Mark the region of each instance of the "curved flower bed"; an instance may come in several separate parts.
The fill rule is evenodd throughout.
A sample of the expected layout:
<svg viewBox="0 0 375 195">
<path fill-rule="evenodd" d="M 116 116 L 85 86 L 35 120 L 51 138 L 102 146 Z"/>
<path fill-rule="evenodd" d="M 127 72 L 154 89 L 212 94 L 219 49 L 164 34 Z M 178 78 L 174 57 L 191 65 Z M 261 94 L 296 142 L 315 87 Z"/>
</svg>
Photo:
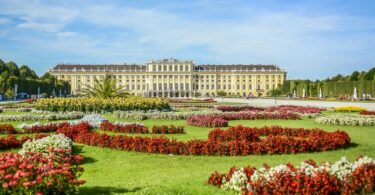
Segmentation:
<svg viewBox="0 0 375 195">
<path fill-rule="evenodd" d="M 179 126 L 171 125 L 169 126 L 164 125 L 160 126 L 153 126 L 152 129 L 152 133 L 155 134 L 184 134 L 186 133 L 184 128 L 183 126 Z"/>
<path fill-rule="evenodd" d="M 334 125 L 339 125 L 358 126 L 375 126 L 375 117 L 373 116 L 362 115 L 348 114 L 337 114 L 333 115 L 323 116 L 316 118 L 316 121 L 317 123 Z"/>
<path fill-rule="evenodd" d="M 270 119 L 274 119 L 295 120 L 302 118 L 299 114 L 286 112 L 278 113 L 280 112 L 238 112 L 236 113 L 227 113 L 219 114 L 205 115 L 201 115 L 191 116 L 187 118 L 187 123 L 194 126 L 207 127 L 224 127 L 228 126 L 228 121 L 231 120 L 251 120 L 266 119 L 266 120 Z"/>
<path fill-rule="evenodd" d="M 221 111 L 224 112 L 231 112 L 248 111 L 264 111 L 265 109 L 265 108 L 250 106 L 229 106 L 223 105 L 225 106 L 217 106 L 216 109 Z"/>
<path fill-rule="evenodd" d="M 20 126 L 23 130 L 23 133 L 30 133 L 28 134 L 35 133 L 42 133 L 57 132 L 55 131 L 65 125 L 67 125 L 69 124 L 65 122 L 63 123 L 49 123 L 41 125 L 38 123 L 29 125 L 25 124 L 20 125 Z"/>
<path fill-rule="evenodd" d="M 267 108 L 248 106 L 219 106 L 215 108 L 217 109 L 224 112 L 231 112 L 250 111 L 256 111 L 275 112 L 287 112 L 304 114 L 308 113 L 312 114 L 313 113 L 320 113 L 326 109 L 316 107 L 304 106 L 284 105 L 279 105 L 281 106 L 265 107 Z"/>
<path fill-rule="evenodd" d="M 338 161 L 333 163 L 323 163 L 319 165 L 312 160 L 303 162 L 298 166 L 294 166 L 290 163 L 273 167 L 266 165 L 262 168 L 258 169 L 249 166 L 240 168 L 232 167 L 227 174 L 221 174 L 217 172 L 213 173 L 209 178 L 208 183 L 226 190 L 231 190 L 245 194 L 333 194 L 359 194 L 370 193 L 374 191 L 375 183 L 375 160 L 367 157 L 362 157 L 351 163 L 346 158 L 342 158 Z"/>
<path fill-rule="evenodd" d="M 366 111 L 366 109 L 362 107 L 352 106 L 344 106 L 342 107 L 337 107 L 333 109 L 336 112 L 361 112 Z"/>
<path fill-rule="evenodd" d="M 111 112 L 117 110 L 151 110 L 155 109 L 159 110 L 168 109 L 170 108 L 168 103 L 159 98 L 144 98 L 137 96 L 125 98 L 105 98 L 107 99 L 93 97 L 89 98 L 81 97 L 83 98 L 59 98 L 43 99 L 39 99 L 36 103 L 36 109 L 44 110 L 49 111 L 71 111 L 94 112 Z"/>
<path fill-rule="evenodd" d="M 10 124 L 0 124 L 0 134 L 12 134 L 17 133 L 16 129 Z"/>
<path fill-rule="evenodd" d="M 173 139 L 168 139 L 164 137 L 151 137 L 130 136 L 120 135 L 112 136 L 103 133 L 91 132 L 90 127 L 87 123 L 81 123 L 76 125 L 65 126 L 56 131 L 71 138 L 76 142 L 89 145 L 119 149 L 129 151 L 134 151 L 152 153 L 172 154 L 183 155 L 230 155 L 269 154 L 276 154 L 295 153 L 332 150 L 348 146 L 350 143 L 350 139 L 347 133 L 342 131 L 328 132 L 317 129 L 307 129 L 285 128 L 277 126 L 257 128 L 251 128 L 239 126 L 235 127 L 231 127 L 228 131 L 218 130 L 214 133 L 210 133 L 210 140 L 191 140 L 187 142 L 178 141 Z M 265 140 L 255 136 L 268 136 Z M 253 139 L 248 138 L 250 134 L 256 137 Z M 211 137 L 220 137 L 215 139 Z M 230 138 L 226 137 L 226 133 Z"/>
<path fill-rule="evenodd" d="M 100 129 L 104 131 L 108 131 L 124 133 L 138 133 L 145 134 L 149 133 L 148 128 L 142 125 L 133 123 L 124 125 L 120 124 L 114 124 L 108 121 L 101 122 Z"/>
</svg>

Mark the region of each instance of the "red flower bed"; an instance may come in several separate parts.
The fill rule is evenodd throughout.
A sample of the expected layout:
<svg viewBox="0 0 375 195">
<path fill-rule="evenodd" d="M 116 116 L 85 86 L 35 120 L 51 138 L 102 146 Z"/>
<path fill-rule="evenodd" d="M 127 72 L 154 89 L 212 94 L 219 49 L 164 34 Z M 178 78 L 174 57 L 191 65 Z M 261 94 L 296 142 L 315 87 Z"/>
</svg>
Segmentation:
<svg viewBox="0 0 375 195">
<path fill-rule="evenodd" d="M 108 131 L 124 133 L 140 133 L 145 134 L 149 133 L 148 128 L 142 125 L 136 124 L 120 125 L 116 124 L 112 124 L 112 123 L 108 121 L 101 122 L 100 129 L 104 131 Z"/>
<path fill-rule="evenodd" d="M 203 115 L 199 115 L 191 116 L 187 118 L 187 123 L 194 126 L 209 127 L 224 127 L 228 126 L 228 120 L 254 120 L 265 119 L 263 120 L 274 119 L 295 120 L 300 119 L 300 117 L 297 113 L 284 112 L 278 113 L 280 112 L 240 112 L 236 113 L 227 113 L 219 114 Z"/>
<path fill-rule="evenodd" d="M 221 111 L 224 112 L 231 112 L 248 111 L 261 111 L 265 110 L 265 108 L 249 106 L 219 106 L 217 107 L 216 108 L 216 109 Z"/>
<path fill-rule="evenodd" d="M 347 133 L 342 131 L 328 132 L 317 129 L 308 129 L 285 128 L 277 126 L 272 127 L 252 128 L 239 126 L 230 128 L 227 132 L 220 130 L 214 130 L 214 132 L 210 132 L 209 140 L 192 140 L 188 142 L 177 141 L 173 139 L 168 139 L 164 137 L 147 137 L 119 135 L 113 136 L 89 131 L 90 127 L 84 124 L 78 124 L 74 126 L 65 126 L 58 130 L 58 133 L 62 133 L 79 143 L 95 146 L 113 148 L 131 151 L 135 151 L 153 153 L 174 154 L 183 155 L 238 155 L 261 154 L 278 154 L 307 152 L 332 150 L 350 145 L 350 139 Z M 269 136 L 264 139 L 260 139 L 259 136 Z"/>
<path fill-rule="evenodd" d="M 337 175 L 330 172 L 324 166 L 320 167 L 313 161 L 311 160 L 304 163 L 314 168 L 319 168 L 319 171 L 314 171 L 310 173 L 302 168 L 293 165 L 289 163 L 278 171 L 268 171 L 272 168 L 266 164 L 264 166 L 265 170 L 260 171 L 253 167 L 248 166 L 238 170 L 236 167 L 232 167 L 227 174 L 222 174 L 215 172 L 208 178 L 208 184 L 228 189 L 227 186 L 232 177 L 239 172 L 244 175 L 242 179 L 243 183 L 238 183 L 236 184 L 242 186 L 241 190 L 242 194 L 250 195 L 257 194 L 304 194 L 308 195 L 313 194 L 364 194 L 373 192 L 375 185 L 375 164 L 369 162 L 361 164 L 343 178 L 338 177 Z M 264 171 L 268 172 L 266 176 L 262 175 Z M 224 182 L 227 184 L 223 186 Z"/>
<path fill-rule="evenodd" d="M 50 123 L 52 124 L 40 125 L 35 125 L 31 127 L 24 127 L 23 129 L 25 133 L 41 133 L 56 132 L 56 130 L 64 126 L 68 125 L 68 123 Z"/>
<path fill-rule="evenodd" d="M 361 113 L 360 111 L 360 115 L 375 115 L 375 111 L 362 111 Z"/>
<path fill-rule="evenodd" d="M 160 126 L 153 126 L 152 129 L 152 133 L 155 134 L 184 134 L 185 132 L 185 130 L 183 126 L 177 126 L 171 125 L 169 126 L 164 125 Z"/>
<path fill-rule="evenodd" d="M 191 116 L 187 118 L 187 123 L 194 126 L 205 127 L 224 127 L 228 126 L 228 121 L 224 119 L 221 115 L 197 115 L 195 116 Z"/>
<path fill-rule="evenodd" d="M 0 124 L 0 134 L 13 134 L 17 133 L 17 130 L 10 124 Z"/>
<path fill-rule="evenodd" d="M 7 153 L 0 156 L 0 184 L 2 185 L 0 189 L 0 194 L 71 194 L 77 192 L 77 187 L 85 182 L 76 178 L 83 172 L 83 168 L 77 165 L 83 158 L 80 156 L 66 156 L 64 151 L 59 152 L 57 151 L 52 156 L 46 157 L 39 153 L 30 153 L 28 158 L 24 158 L 16 153 Z"/>
<path fill-rule="evenodd" d="M 279 105 L 281 106 L 270 107 L 265 110 L 265 111 L 270 112 L 286 112 L 303 113 L 301 114 L 308 113 L 320 113 L 326 109 L 319 108 L 317 107 L 303 106 L 285 105 Z"/>
<path fill-rule="evenodd" d="M 21 147 L 23 143 L 33 138 L 26 136 L 18 139 L 13 135 L 8 135 L 7 137 L 1 138 L 0 139 L 0 149 L 8 149 Z M 34 139 L 39 139 L 48 136 L 47 134 L 36 134 L 34 137 Z"/>
</svg>

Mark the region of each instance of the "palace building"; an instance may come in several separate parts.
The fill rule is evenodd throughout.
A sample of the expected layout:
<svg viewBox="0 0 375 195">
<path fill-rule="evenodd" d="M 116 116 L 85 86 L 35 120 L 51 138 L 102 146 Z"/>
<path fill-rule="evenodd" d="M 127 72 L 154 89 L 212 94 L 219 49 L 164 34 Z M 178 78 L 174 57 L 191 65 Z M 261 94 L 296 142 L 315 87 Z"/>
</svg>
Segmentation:
<svg viewBox="0 0 375 195">
<path fill-rule="evenodd" d="M 219 91 L 224 91 L 227 95 L 234 96 L 248 96 L 251 94 L 255 96 L 264 96 L 270 90 L 274 89 L 283 84 L 286 77 L 286 71 L 274 65 L 196 65 L 194 61 L 183 61 L 171 58 L 160 60 L 150 60 L 144 64 L 120 65 L 83 65 L 59 64 L 48 72 L 58 79 L 67 81 L 71 84 L 72 94 L 79 94 L 82 89 L 88 85 L 93 86 L 96 79 L 100 81 L 107 76 L 116 80 L 117 86 L 122 86 L 132 94 L 148 97 L 172 97 L 217 96 Z"/>
</svg>

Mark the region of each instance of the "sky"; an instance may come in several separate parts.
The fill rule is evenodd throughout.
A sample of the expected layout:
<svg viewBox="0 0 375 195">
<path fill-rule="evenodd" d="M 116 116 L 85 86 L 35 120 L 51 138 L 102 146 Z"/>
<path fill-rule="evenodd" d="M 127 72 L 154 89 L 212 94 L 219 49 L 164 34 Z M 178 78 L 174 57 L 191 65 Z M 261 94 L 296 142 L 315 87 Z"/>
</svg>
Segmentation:
<svg viewBox="0 0 375 195">
<path fill-rule="evenodd" d="M 40 75 L 59 63 L 102 64 L 144 63 L 149 60 L 174 57 L 183 60 L 192 60 L 199 64 L 276 64 L 288 72 L 287 79 L 322 79 L 339 74 L 349 74 L 356 70 L 367 70 L 375 66 L 375 1 L 371 0 L 354 1 L 350 0 L 266 0 L 235 0 L 231 1 L 213 0 L 194 1 L 160 0 L 137 1 L 113 0 L 100 1 L 90 0 L 0 0 L 0 58 L 4 61 L 13 61 L 20 65 L 27 64 Z"/>
</svg>

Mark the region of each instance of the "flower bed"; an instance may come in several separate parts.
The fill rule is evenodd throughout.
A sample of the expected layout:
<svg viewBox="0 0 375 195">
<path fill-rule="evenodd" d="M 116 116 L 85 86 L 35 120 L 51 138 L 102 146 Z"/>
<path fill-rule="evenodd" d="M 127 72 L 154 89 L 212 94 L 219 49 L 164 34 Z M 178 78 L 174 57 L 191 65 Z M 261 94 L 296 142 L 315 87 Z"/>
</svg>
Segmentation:
<svg viewBox="0 0 375 195">
<path fill-rule="evenodd" d="M 337 107 L 333 109 L 336 112 L 361 112 L 366 111 L 366 109 L 362 107 L 352 106 L 345 106 L 343 107 Z"/>
<path fill-rule="evenodd" d="M 159 98 L 145 98 L 134 96 L 135 97 L 121 98 L 109 98 L 105 99 L 101 98 L 64 98 L 39 99 L 36 104 L 36 109 L 44 110 L 49 111 L 71 111 L 94 112 L 100 113 L 103 112 L 111 112 L 117 110 L 151 110 L 155 109 L 159 110 L 168 109 L 170 108 L 168 103 Z"/>
<path fill-rule="evenodd" d="M 250 128 L 240 126 L 232 127 L 228 131 L 231 139 L 225 138 L 206 140 L 191 140 L 187 142 L 178 141 L 173 139 L 168 139 L 164 137 L 151 137 L 129 136 L 121 135 L 111 136 L 103 133 L 91 132 L 90 127 L 87 123 L 81 123 L 76 125 L 66 126 L 59 129 L 57 133 L 62 133 L 71 138 L 76 142 L 89 145 L 119 149 L 129 151 L 134 151 L 152 153 L 172 154 L 183 155 L 230 155 L 269 154 L 276 154 L 295 153 L 332 150 L 339 148 L 346 147 L 350 144 L 350 139 L 347 133 L 342 131 L 328 132 L 317 129 L 307 129 L 285 128 L 277 126 L 272 127 Z M 248 139 L 247 135 L 251 135 L 268 136 L 264 139 Z M 237 135 L 241 132 L 244 136 Z M 221 134 L 225 134 L 223 131 Z M 240 130 L 235 130 L 237 128 Z"/>
<path fill-rule="evenodd" d="M 334 114 L 336 115 L 332 115 L 324 116 L 316 118 L 316 121 L 317 123 L 334 125 L 339 125 L 358 126 L 375 126 L 375 117 L 373 116 L 364 115 L 346 114 Z"/>
<path fill-rule="evenodd" d="M 228 126 L 228 121 L 231 120 L 253 120 L 264 119 L 266 120 L 271 119 L 275 119 L 296 120 L 301 118 L 300 114 L 295 113 L 285 112 L 280 113 L 278 112 L 236 112 L 234 113 L 213 114 L 211 115 L 201 115 L 191 116 L 187 119 L 187 123 L 194 126 L 209 127 L 224 127 Z"/>
<path fill-rule="evenodd" d="M 265 110 L 265 108 L 249 106 L 219 106 L 217 107 L 216 108 L 216 109 L 221 111 L 224 112 L 231 112 L 248 111 L 261 111 Z"/>
<path fill-rule="evenodd" d="M 315 162 L 311 160 L 303 162 L 298 166 L 294 166 L 290 163 L 273 167 L 266 165 L 262 168 L 258 169 L 249 166 L 240 168 L 232 167 L 227 174 L 221 174 L 217 172 L 213 173 L 209 178 L 208 183 L 226 190 L 231 190 L 245 194 L 357 194 L 370 193 L 374 191 L 375 183 L 375 160 L 367 157 L 362 157 L 351 163 L 346 158 L 342 158 L 338 161 L 333 163 L 323 163 L 319 165 Z"/>
<path fill-rule="evenodd" d="M 169 126 L 164 125 L 160 126 L 153 126 L 152 129 L 152 133 L 155 134 L 184 134 L 186 133 L 184 127 L 182 126 L 177 126 L 171 125 Z"/>
<path fill-rule="evenodd" d="M 195 116 L 191 116 L 187 119 L 187 123 L 190 125 L 202 127 L 224 127 L 228 126 L 228 121 L 223 118 L 222 116 L 218 115 L 199 115 Z"/>
<path fill-rule="evenodd" d="M 56 132 L 57 129 L 67 124 L 66 122 L 62 123 L 49 123 L 41 125 L 40 125 L 38 121 L 37 123 L 31 124 L 30 125 L 24 124 L 19 125 L 18 127 L 22 128 L 24 134 L 25 133 L 30 133 L 28 134 L 35 133 L 43 133 Z"/>
<path fill-rule="evenodd" d="M 39 153 L 30 153 L 27 158 L 23 157 L 19 154 L 13 153 L 7 153 L 0 156 L 0 182 L 1 186 L 0 190 L 0 194 L 72 194 L 77 192 L 77 186 L 83 184 L 84 180 L 77 180 L 83 171 L 84 169 L 77 164 L 84 159 L 80 156 L 67 156 L 63 150 L 59 150 L 52 155 L 47 157 Z"/>
<path fill-rule="evenodd" d="M 108 131 L 124 133 L 141 133 L 145 134 L 149 133 L 148 128 L 142 125 L 133 123 L 129 124 L 114 124 L 110 122 L 106 121 L 104 122 L 102 122 L 100 126 L 100 129 L 104 131 Z"/>
<path fill-rule="evenodd" d="M 37 115 L 30 114 L 10 115 L 0 115 L 0 122 L 5 121 L 5 122 L 12 121 L 36 121 L 45 120 L 49 121 L 60 120 L 66 120 L 79 119 L 83 117 L 83 114 L 79 113 L 71 112 L 73 113 L 61 114 L 57 114 Z"/>
<path fill-rule="evenodd" d="M 198 111 L 178 112 L 158 112 L 160 111 L 152 112 L 143 112 L 135 111 L 131 112 L 119 111 L 115 111 L 114 113 L 116 118 L 120 119 L 137 120 L 154 119 L 158 119 L 177 120 L 186 119 L 191 116 L 197 115 L 201 115 L 218 114 L 223 112 L 216 110 L 200 110 L 202 111 Z"/>
<path fill-rule="evenodd" d="M 210 98 L 206 98 L 208 99 L 168 99 L 168 102 L 171 103 L 216 103 L 216 101 Z"/>
<path fill-rule="evenodd" d="M 56 135 L 52 135 L 39 139 L 37 139 L 29 140 L 24 143 L 23 142 L 22 148 L 18 153 L 24 157 L 27 157 L 29 153 L 40 153 L 44 155 L 45 156 L 49 156 L 51 153 L 50 148 L 58 148 L 62 149 L 70 154 L 72 146 L 72 142 L 71 139 L 62 134 L 58 134 Z"/>
<path fill-rule="evenodd" d="M 14 125 L 8 124 L 0 124 L 0 134 L 12 134 L 17 133 L 16 129 L 12 126 Z"/>
<path fill-rule="evenodd" d="M 21 138 L 17 138 L 13 135 L 11 134 L 5 137 L 0 138 L 0 149 L 5 149 L 3 150 L 9 149 L 21 147 L 23 143 L 33 138 L 26 136 Z M 33 137 L 36 139 L 37 139 L 48 136 L 49 135 L 43 134 L 37 134 Z"/>
<path fill-rule="evenodd" d="M 87 122 L 91 127 L 98 128 L 100 127 L 101 123 L 106 121 L 108 120 L 103 117 L 103 116 L 96 114 L 87 114 L 89 115 L 85 115 L 82 119 L 76 121 L 72 121 L 68 122 L 71 124 L 75 124 L 83 122 Z"/>
<path fill-rule="evenodd" d="M 285 105 L 279 105 L 281 106 L 270 107 L 265 110 L 265 111 L 270 112 L 282 112 L 280 113 L 287 112 L 298 113 L 305 114 L 309 113 L 311 114 L 316 113 L 320 113 L 326 109 L 322 108 L 321 108 L 309 106 L 303 106 Z"/>
<path fill-rule="evenodd" d="M 375 115 L 375 111 L 362 111 L 361 113 L 360 111 L 360 115 Z"/>
</svg>

